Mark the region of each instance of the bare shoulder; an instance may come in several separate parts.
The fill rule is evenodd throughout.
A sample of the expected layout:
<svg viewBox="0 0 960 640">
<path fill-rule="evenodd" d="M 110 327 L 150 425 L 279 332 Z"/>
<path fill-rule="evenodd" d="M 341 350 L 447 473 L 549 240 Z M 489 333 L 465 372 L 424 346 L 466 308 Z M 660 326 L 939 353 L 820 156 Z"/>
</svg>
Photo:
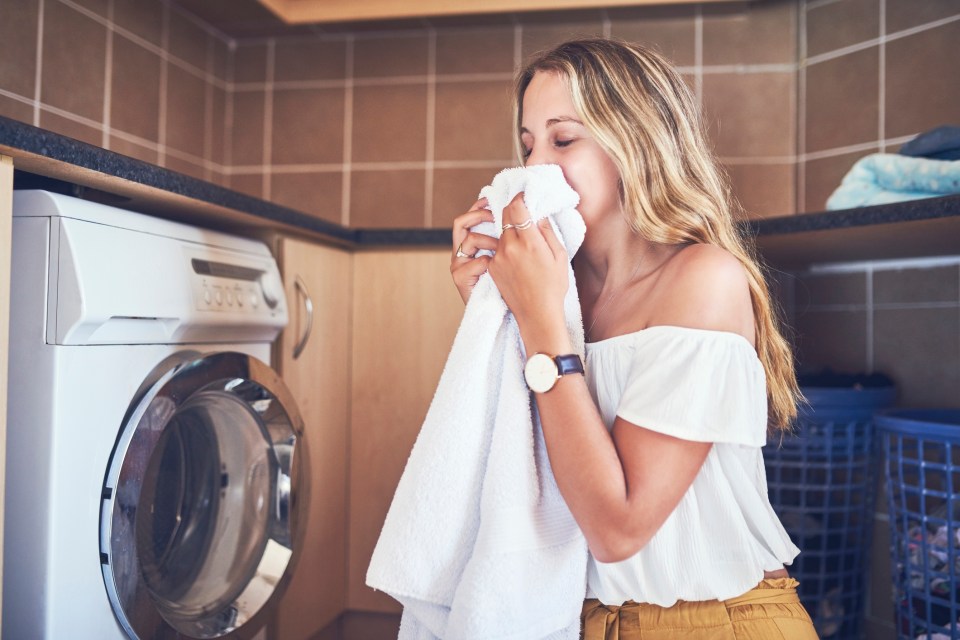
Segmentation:
<svg viewBox="0 0 960 640">
<path fill-rule="evenodd" d="M 667 263 L 657 288 L 658 310 L 650 324 L 664 324 L 737 333 L 754 342 L 753 308 L 747 271 L 739 259 L 723 248 L 714 245 L 694 244 L 681 250 Z"/>
</svg>

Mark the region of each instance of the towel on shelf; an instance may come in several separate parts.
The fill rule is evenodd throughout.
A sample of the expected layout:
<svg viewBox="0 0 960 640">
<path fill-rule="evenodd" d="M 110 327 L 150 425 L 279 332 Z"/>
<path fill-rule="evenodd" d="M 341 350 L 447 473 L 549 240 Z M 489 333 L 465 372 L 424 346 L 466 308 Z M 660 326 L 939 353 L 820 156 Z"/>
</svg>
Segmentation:
<svg viewBox="0 0 960 640">
<path fill-rule="evenodd" d="M 543 438 L 522 372 L 525 359 L 517 325 L 488 273 L 482 275 L 472 291 L 434 397 L 397 488 L 367 572 L 366 584 L 397 599 L 404 607 L 399 637 L 405 640 L 462 639 L 535 640 L 574 640 L 579 638 L 579 617 L 586 590 L 587 544 L 554 483 Z M 534 220 L 547 216 L 571 258 L 584 240 L 585 226 L 576 207 L 580 200 L 555 164 L 502 170 L 479 195 L 486 197 L 496 221 L 479 224 L 472 230 L 500 237 L 503 208 L 520 192 Z M 576 352 L 583 356 L 584 332 L 572 268 L 567 267 L 570 286 L 564 302 L 565 320 Z M 537 233 L 535 228 L 511 233 Z"/>
<path fill-rule="evenodd" d="M 890 203 L 960 193 L 960 161 L 937 160 L 892 154 L 871 154 L 857 161 L 843 179 L 841 184 L 827 200 L 826 207 L 831 210 Z"/>
</svg>

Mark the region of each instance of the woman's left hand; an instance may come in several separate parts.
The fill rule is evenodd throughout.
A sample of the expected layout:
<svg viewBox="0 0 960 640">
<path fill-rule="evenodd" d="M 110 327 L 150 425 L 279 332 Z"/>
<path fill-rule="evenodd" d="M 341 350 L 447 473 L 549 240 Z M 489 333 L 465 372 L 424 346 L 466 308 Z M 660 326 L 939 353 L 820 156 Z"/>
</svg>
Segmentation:
<svg viewBox="0 0 960 640">
<path fill-rule="evenodd" d="M 569 285 L 567 268 L 568 258 L 566 250 L 551 228 L 547 218 L 525 228 L 516 227 L 530 220 L 531 216 L 520 193 L 503 209 L 503 225 L 514 225 L 503 230 L 497 251 L 489 264 L 489 273 L 507 305 L 516 318 L 522 334 L 539 334 L 553 331 L 559 326 L 565 332 L 563 301 Z"/>
</svg>

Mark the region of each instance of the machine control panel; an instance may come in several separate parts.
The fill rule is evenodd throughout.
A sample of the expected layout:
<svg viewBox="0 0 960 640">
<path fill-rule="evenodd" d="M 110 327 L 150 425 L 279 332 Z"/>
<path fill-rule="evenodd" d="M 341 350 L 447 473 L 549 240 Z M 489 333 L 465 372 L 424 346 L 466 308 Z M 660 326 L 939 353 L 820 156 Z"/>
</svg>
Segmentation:
<svg viewBox="0 0 960 640">
<path fill-rule="evenodd" d="M 250 260 L 245 257 L 243 266 L 236 258 L 232 259 L 228 256 L 207 257 L 190 256 L 190 264 L 193 274 L 194 299 L 198 310 L 272 315 L 283 310 L 282 305 L 284 295 L 281 282 L 274 266 L 265 261 L 262 269 L 250 264 Z"/>
</svg>

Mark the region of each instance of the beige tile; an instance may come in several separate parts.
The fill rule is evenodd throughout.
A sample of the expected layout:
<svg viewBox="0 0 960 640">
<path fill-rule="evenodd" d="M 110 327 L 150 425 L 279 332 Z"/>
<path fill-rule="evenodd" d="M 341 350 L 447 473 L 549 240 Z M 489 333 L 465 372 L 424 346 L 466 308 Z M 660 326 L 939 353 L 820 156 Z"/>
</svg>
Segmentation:
<svg viewBox="0 0 960 640">
<path fill-rule="evenodd" d="M 262 198 L 263 194 L 263 176 L 259 174 L 237 174 L 229 176 L 228 184 L 230 189 L 258 198 Z"/>
<path fill-rule="evenodd" d="M 271 165 L 295 164 L 343 163 L 344 89 L 297 89 L 293 90 L 278 90 L 274 92 L 272 136 L 272 152 Z"/>
<path fill-rule="evenodd" d="M 167 64 L 166 123 L 166 145 L 201 158 L 204 154 L 206 106 L 206 83 L 201 79 L 173 64 Z"/>
<path fill-rule="evenodd" d="M 427 74 L 428 39 L 425 34 L 388 36 L 358 36 L 354 42 L 354 60 L 353 73 L 356 78 L 407 76 L 422 76 Z"/>
<path fill-rule="evenodd" d="M 37 38 L 39 14 L 38 0 L 22 0 L 24 1 L 0 3 L 0 41 L 3 45 L 5 63 L 0 64 L 0 88 L 31 99 L 34 97 L 37 53 Z M 17 64 L 10 64 L 13 59 Z"/>
<path fill-rule="evenodd" d="M 41 102 L 93 120 L 101 121 L 103 116 L 104 75 L 106 42 L 106 28 L 97 22 L 59 2 L 45 2 Z M 77 43 L 83 43 L 83 55 L 77 55 Z"/>
<path fill-rule="evenodd" d="M 513 155 L 513 132 L 510 83 L 506 81 L 488 82 L 486 81 L 438 83 L 436 88 L 435 131 L 435 160 L 502 160 L 507 164 Z"/>
<path fill-rule="evenodd" d="M 238 91 L 233 93 L 233 126 L 230 134 L 232 151 L 230 161 L 233 166 L 252 165 L 261 165 L 265 162 L 263 157 L 264 127 L 264 93 L 260 91 Z"/>
<path fill-rule="evenodd" d="M 784 164 L 733 164 L 726 166 L 734 193 L 748 218 L 762 218 L 795 214 L 795 189 L 796 171 L 794 162 Z"/>
<path fill-rule="evenodd" d="M 878 38 L 880 34 L 880 0 L 842 0 L 837 2 L 814 6 L 807 11 L 807 56 L 813 56 L 870 40 Z"/>
<path fill-rule="evenodd" d="M 695 7 L 686 6 L 646 7 L 608 10 L 609 18 L 611 22 L 611 36 L 656 49 L 669 58 L 673 64 L 681 66 L 692 66 L 696 63 L 695 52 Z"/>
<path fill-rule="evenodd" d="M 960 120 L 960 76 L 957 72 L 957 44 L 960 40 L 960 20 L 907 37 L 888 42 L 886 46 L 886 137 L 890 138 L 917 133 L 945 124 L 957 124 Z"/>
<path fill-rule="evenodd" d="M 454 218 L 468 211 L 477 199 L 481 189 L 490 183 L 498 171 L 495 167 L 488 169 L 434 169 L 433 181 L 432 226 L 436 228 L 451 228 Z"/>
<path fill-rule="evenodd" d="M 862 372 L 866 370 L 867 363 L 866 350 L 866 335 L 867 320 L 866 311 L 805 311 L 798 305 L 796 312 L 794 328 L 797 342 L 797 359 L 800 370 L 815 371 L 828 367 L 839 372 Z"/>
<path fill-rule="evenodd" d="M 343 174 L 339 172 L 295 173 L 274 173 L 271 177 L 271 201 L 337 224 L 341 224 L 342 212 L 342 190 Z"/>
<path fill-rule="evenodd" d="M 77 4 L 86 8 L 95 13 L 101 17 L 106 18 L 108 14 L 108 8 L 109 0 L 74 0 Z"/>
<path fill-rule="evenodd" d="M 424 224 L 425 173 L 421 170 L 392 170 L 390 171 L 354 171 L 351 176 L 350 226 L 357 228 L 422 228 Z"/>
<path fill-rule="evenodd" d="M 797 9 L 794 0 L 772 0 L 764 2 L 703 5 L 703 65 L 792 63 L 796 61 L 796 39 Z"/>
<path fill-rule="evenodd" d="M 102 130 L 98 128 L 94 128 L 82 123 L 45 111 L 41 111 L 39 124 L 40 128 L 46 129 L 74 139 L 100 147 L 103 140 Z"/>
<path fill-rule="evenodd" d="M 953 16 L 960 15 L 960 4 L 955 0 L 885 0 L 887 17 L 886 32 L 890 34 L 906 29 Z"/>
<path fill-rule="evenodd" d="M 960 312 L 957 308 L 881 309 L 874 310 L 874 347 L 875 369 L 892 376 L 898 388 L 898 405 L 909 407 L 957 407 L 957 390 L 960 386 Z"/>
<path fill-rule="evenodd" d="M 867 281 L 865 272 L 858 273 L 800 274 L 794 284 L 794 303 L 798 313 L 806 310 L 811 307 L 827 305 L 865 305 L 867 300 Z"/>
<path fill-rule="evenodd" d="M 385 86 L 359 86 L 354 89 L 354 98 L 352 158 L 355 162 L 419 161 L 426 159 L 426 103 L 427 93 L 425 84 Z"/>
<path fill-rule="evenodd" d="M 345 78 L 346 68 L 346 40 L 324 40 L 278 39 L 275 46 L 275 59 L 274 78 L 275 82 L 292 81 L 325 80 L 339 80 Z"/>
<path fill-rule="evenodd" d="M 219 165 L 224 165 L 225 160 L 226 111 L 227 97 L 226 91 L 215 86 L 212 90 L 212 122 L 211 137 L 210 160 Z"/>
<path fill-rule="evenodd" d="M 873 141 L 878 138 L 879 52 L 877 46 L 809 66 L 806 73 L 806 152 L 814 152 Z"/>
<path fill-rule="evenodd" d="M 804 212 L 817 212 L 825 210 L 827 200 L 840 184 L 843 178 L 858 159 L 871 152 L 857 152 L 850 154 L 845 154 L 819 159 L 806 161 L 805 168 L 804 204 L 802 208 Z"/>
<path fill-rule="evenodd" d="M 514 67 L 514 30 L 511 26 L 464 29 L 447 29 L 438 31 L 436 38 L 436 71 L 437 75 L 450 74 L 481 73 L 511 73 Z"/>
<path fill-rule="evenodd" d="M 873 275 L 874 303 L 883 303 L 957 302 L 960 290 L 960 268 L 954 265 L 939 267 L 903 269 L 886 269 L 876 270 Z"/>
<path fill-rule="evenodd" d="M 144 39 L 157 46 L 161 46 L 161 33 L 163 6 L 160 2 L 145 2 L 141 0 L 114 0 L 113 18 L 116 25 Z"/>
<path fill-rule="evenodd" d="M 171 7 L 169 18 L 168 50 L 170 54 L 201 70 L 208 70 L 208 48 L 211 38 L 210 34 L 175 8 Z"/>
<path fill-rule="evenodd" d="M 0 116 L 2 116 L 30 124 L 33 124 L 33 106 L 29 104 L 0 95 Z"/>
<path fill-rule="evenodd" d="M 792 156 L 795 151 L 794 114 L 795 74 L 791 72 L 773 72 L 769 73 L 708 74 L 703 77 L 703 104 L 709 127 L 709 135 L 718 155 L 725 157 L 743 157 Z"/>
<path fill-rule="evenodd" d="M 603 24 L 597 12 L 591 11 L 579 12 L 583 19 L 578 20 L 576 16 L 578 12 L 559 12 L 553 16 L 537 14 L 533 17 L 524 20 L 521 39 L 521 55 L 524 60 L 528 59 L 532 54 L 550 49 L 566 41 L 579 38 L 591 37 L 603 35 Z"/>
<path fill-rule="evenodd" d="M 233 54 L 233 81 L 238 83 L 265 82 L 266 78 L 267 60 L 266 44 L 261 42 L 239 42 Z"/>
<path fill-rule="evenodd" d="M 154 142 L 158 141 L 161 61 L 160 57 L 137 44 L 119 35 L 115 35 L 113 41 L 113 61 L 111 91 L 111 128 L 119 130 Z"/>
<path fill-rule="evenodd" d="M 205 174 L 204 169 L 201 165 L 175 157 L 167 155 L 164 162 L 164 167 L 173 171 L 198 179 L 204 179 Z"/>
<path fill-rule="evenodd" d="M 157 164 L 158 160 L 158 152 L 154 150 L 123 139 L 115 136 L 110 136 L 109 142 L 111 150 L 124 155 L 153 164 Z"/>
</svg>

